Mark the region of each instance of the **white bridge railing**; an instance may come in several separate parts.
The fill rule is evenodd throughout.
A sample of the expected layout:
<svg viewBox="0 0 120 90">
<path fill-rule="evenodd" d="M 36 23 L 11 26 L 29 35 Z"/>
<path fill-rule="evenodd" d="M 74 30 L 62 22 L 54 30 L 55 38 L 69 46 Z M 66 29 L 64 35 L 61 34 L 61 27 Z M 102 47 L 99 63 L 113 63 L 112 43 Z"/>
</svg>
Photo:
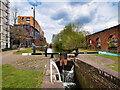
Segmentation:
<svg viewBox="0 0 120 90">
<path fill-rule="evenodd" d="M 61 78 L 59 70 L 55 62 L 51 59 L 50 60 L 50 80 L 52 84 L 52 64 L 54 66 L 57 71 L 59 77 L 59 81 L 61 81 Z"/>
</svg>

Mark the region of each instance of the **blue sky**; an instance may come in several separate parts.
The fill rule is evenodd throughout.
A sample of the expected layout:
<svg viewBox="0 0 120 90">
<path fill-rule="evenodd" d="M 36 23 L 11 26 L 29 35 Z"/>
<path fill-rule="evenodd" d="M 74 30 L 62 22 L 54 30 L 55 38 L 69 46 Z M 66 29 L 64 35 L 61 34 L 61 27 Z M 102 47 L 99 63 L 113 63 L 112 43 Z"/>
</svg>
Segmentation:
<svg viewBox="0 0 120 90">
<path fill-rule="evenodd" d="M 45 33 L 45 36 L 48 42 L 50 43 L 52 38 L 52 34 L 56 34 L 63 30 L 64 26 L 69 23 L 72 22 L 80 22 L 84 24 L 83 29 L 92 33 L 97 32 L 110 27 L 114 26 L 118 24 L 118 2 L 98 2 L 94 0 L 90 0 L 90 2 L 76 2 L 70 1 L 58 2 L 55 0 L 53 1 L 55 2 L 43 2 L 39 0 L 34 0 L 37 2 L 36 7 L 36 19 L 39 23 L 42 29 Z M 10 7 L 11 7 L 11 11 L 12 13 L 12 8 L 16 6 L 18 9 L 18 16 L 32 16 L 33 14 L 33 12 L 31 8 L 33 4 L 32 0 L 25 0 L 27 1 L 19 0 L 11 0 Z"/>
</svg>

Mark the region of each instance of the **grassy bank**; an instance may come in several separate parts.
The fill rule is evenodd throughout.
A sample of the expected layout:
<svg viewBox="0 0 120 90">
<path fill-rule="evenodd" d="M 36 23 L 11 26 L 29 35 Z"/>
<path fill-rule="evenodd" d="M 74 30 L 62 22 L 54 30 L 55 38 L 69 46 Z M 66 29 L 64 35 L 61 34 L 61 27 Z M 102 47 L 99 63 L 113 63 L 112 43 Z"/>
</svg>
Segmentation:
<svg viewBox="0 0 120 90">
<path fill-rule="evenodd" d="M 29 53 L 33 53 L 33 50 L 30 48 L 24 48 L 27 50 L 20 50 L 20 52 L 15 52 L 12 54 L 16 54 Z M 36 49 L 36 53 L 45 53 L 42 51 L 37 51 Z"/>
<path fill-rule="evenodd" d="M 120 64 L 119 66 L 120 62 L 120 61 L 118 61 L 120 58 L 120 56 L 116 56 L 104 55 L 95 54 L 93 55 L 98 56 L 110 59 L 114 61 L 116 63 L 112 64 L 106 65 L 105 66 L 112 69 L 113 70 L 120 72 Z"/>
<path fill-rule="evenodd" d="M 3 78 L 2 83 L 2 87 L 5 88 L 41 88 L 42 81 L 43 77 L 43 72 L 41 71 L 36 71 L 24 70 L 16 68 L 8 64 L 6 64 L 2 66 L 2 80 Z"/>
</svg>

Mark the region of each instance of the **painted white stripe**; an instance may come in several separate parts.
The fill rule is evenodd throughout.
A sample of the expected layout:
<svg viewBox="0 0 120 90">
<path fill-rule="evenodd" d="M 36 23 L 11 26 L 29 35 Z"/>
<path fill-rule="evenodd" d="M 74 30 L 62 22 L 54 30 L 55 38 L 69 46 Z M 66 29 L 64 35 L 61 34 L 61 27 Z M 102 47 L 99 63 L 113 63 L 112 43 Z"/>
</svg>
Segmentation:
<svg viewBox="0 0 120 90">
<path fill-rule="evenodd" d="M 32 55 L 32 53 L 22 53 L 23 56 L 30 55 Z"/>
</svg>

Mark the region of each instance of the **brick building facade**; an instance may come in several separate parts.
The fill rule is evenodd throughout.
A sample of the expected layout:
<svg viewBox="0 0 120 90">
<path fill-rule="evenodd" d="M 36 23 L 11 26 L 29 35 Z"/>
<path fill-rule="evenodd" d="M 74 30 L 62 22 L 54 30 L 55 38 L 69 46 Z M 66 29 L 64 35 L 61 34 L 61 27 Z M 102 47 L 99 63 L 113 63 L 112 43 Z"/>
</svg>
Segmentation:
<svg viewBox="0 0 120 90">
<path fill-rule="evenodd" d="M 86 38 L 87 46 L 89 48 L 91 48 L 96 50 L 97 49 L 105 51 L 116 50 L 114 51 L 120 52 L 120 23 L 119 25 L 106 29 L 99 32 L 97 32 L 86 37 L 88 38 Z"/>
<path fill-rule="evenodd" d="M 33 39 L 34 35 L 33 37 L 34 33 L 33 35 L 34 30 L 35 30 L 35 45 L 37 45 L 37 46 L 46 44 L 45 42 L 44 44 L 44 39 L 45 39 L 37 29 L 35 29 L 33 28 L 35 27 L 25 24 L 23 25 L 15 25 L 15 27 L 22 27 L 26 29 L 28 31 L 31 38 L 32 39 L 29 39 L 23 42 L 22 45 L 23 46 L 27 46 L 25 45 L 32 46 L 33 40 Z M 14 46 L 14 43 L 13 44 Z M 15 44 L 16 44 L 16 43 L 15 42 Z"/>
<path fill-rule="evenodd" d="M 23 24 L 21 25 L 26 24 L 27 24 L 34 27 L 34 18 L 31 16 L 18 16 L 18 25 Z M 35 20 L 35 29 L 37 29 L 43 36 L 44 38 L 44 32 L 41 28 L 38 22 Z"/>
</svg>

